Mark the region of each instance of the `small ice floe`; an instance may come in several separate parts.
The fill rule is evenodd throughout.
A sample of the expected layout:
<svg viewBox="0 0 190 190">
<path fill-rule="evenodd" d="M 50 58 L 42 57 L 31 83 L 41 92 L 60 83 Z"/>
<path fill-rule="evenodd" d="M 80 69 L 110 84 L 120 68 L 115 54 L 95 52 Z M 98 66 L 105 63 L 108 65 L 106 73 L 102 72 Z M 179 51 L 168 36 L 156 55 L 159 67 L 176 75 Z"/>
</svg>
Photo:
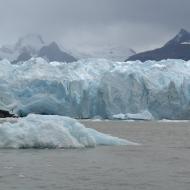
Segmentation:
<svg viewBox="0 0 190 190">
<path fill-rule="evenodd" d="M 175 123 L 183 123 L 190 122 L 189 120 L 173 120 L 163 119 L 161 120 L 156 121 L 158 122 L 162 122 Z"/>
<path fill-rule="evenodd" d="M 153 120 L 154 118 L 151 113 L 147 110 L 143 110 L 145 111 L 141 111 L 140 113 L 130 113 L 122 114 L 124 113 L 117 114 L 112 116 L 113 119 L 124 120 L 131 120 L 129 121 L 133 120 L 131 121 L 138 120 L 145 120 L 150 121 L 148 120 Z"/>
</svg>

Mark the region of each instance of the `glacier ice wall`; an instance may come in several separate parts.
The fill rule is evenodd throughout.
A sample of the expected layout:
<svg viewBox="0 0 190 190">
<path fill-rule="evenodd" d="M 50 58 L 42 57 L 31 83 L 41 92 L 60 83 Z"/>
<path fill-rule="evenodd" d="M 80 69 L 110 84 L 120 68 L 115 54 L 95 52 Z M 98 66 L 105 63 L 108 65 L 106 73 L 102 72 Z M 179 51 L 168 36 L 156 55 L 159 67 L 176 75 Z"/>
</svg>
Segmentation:
<svg viewBox="0 0 190 190">
<path fill-rule="evenodd" d="M 11 65 L 7 60 L 0 61 L 1 70 L 0 71 L 0 108 L 11 110 L 20 115 L 26 115 L 30 113 L 49 114 L 53 114 L 69 116 L 79 118 L 91 118 L 95 116 L 100 116 L 104 118 L 112 118 L 113 115 L 122 114 L 137 114 L 136 116 L 146 111 L 152 115 L 155 119 L 190 119 L 190 61 L 177 60 L 149 61 L 143 63 L 139 61 L 131 62 L 113 62 L 103 59 L 92 59 L 80 60 L 76 62 L 68 64 L 55 62 L 48 63 L 44 60 L 40 58 L 36 58 L 18 65 Z"/>
<path fill-rule="evenodd" d="M 129 141 L 101 133 L 93 129 L 86 128 L 76 120 L 67 117 L 52 115 L 45 116 L 43 115 L 30 114 L 26 117 L 22 118 L 17 118 L 10 120 L 4 120 L 4 122 L 0 124 L 0 148 L 73 148 L 94 147 L 97 145 L 137 145 L 137 144 Z"/>
</svg>

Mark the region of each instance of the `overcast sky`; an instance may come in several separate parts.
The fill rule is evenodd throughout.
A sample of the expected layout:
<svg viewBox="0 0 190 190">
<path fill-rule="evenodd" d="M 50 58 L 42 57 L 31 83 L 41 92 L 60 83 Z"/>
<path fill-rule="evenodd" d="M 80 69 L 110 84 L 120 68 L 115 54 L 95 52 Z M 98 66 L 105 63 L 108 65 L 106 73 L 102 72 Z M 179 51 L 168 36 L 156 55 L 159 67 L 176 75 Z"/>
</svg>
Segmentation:
<svg viewBox="0 0 190 190">
<path fill-rule="evenodd" d="M 161 45 L 176 34 L 180 28 L 184 28 L 190 31 L 190 0 L 0 0 L 0 44 L 9 43 L 13 43 L 18 37 L 28 33 L 37 33 L 42 34 L 46 40 L 56 40 L 62 43 L 67 47 L 75 48 L 90 47 L 96 47 L 109 44 L 125 46 L 131 47 L 138 52 L 144 50 L 151 49 Z"/>
</svg>

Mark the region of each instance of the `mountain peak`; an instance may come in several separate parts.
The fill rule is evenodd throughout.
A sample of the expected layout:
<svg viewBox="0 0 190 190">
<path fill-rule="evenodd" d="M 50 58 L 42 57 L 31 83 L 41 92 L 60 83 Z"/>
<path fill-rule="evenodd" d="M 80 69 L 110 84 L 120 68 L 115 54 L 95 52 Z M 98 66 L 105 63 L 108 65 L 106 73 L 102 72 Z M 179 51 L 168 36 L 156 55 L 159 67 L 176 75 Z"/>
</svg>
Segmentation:
<svg viewBox="0 0 190 190">
<path fill-rule="evenodd" d="M 56 49 L 60 49 L 58 45 L 54 40 L 53 42 L 51 42 L 48 46 L 49 48 Z"/>
<path fill-rule="evenodd" d="M 188 30 L 182 29 L 181 29 L 177 35 L 171 40 L 164 45 L 167 46 L 172 46 L 182 44 L 188 42 L 190 42 L 190 32 L 186 31 Z"/>
<path fill-rule="evenodd" d="M 18 42 L 22 43 L 27 41 L 27 42 L 32 40 L 36 40 L 41 43 L 44 44 L 45 44 L 45 43 L 42 37 L 40 36 L 42 35 L 36 34 L 30 33 L 32 34 L 23 35 L 25 36 L 20 37 L 17 43 L 20 43 Z"/>
<path fill-rule="evenodd" d="M 61 50 L 56 42 L 53 42 L 48 45 L 42 47 L 38 53 L 38 56 L 44 58 L 49 61 L 52 62 L 50 61 L 66 62 L 72 62 L 77 61 L 74 57 Z"/>
<path fill-rule="evenodd" d="M 190 32 L 184 29 L 181 29 L 176 36 L 166 43 L 163 47 L 148 51 L 140 53 L 137 54 L 130 57 L 126 60 L 140 60 L 144 62 L 145 61 L 150 60 L 154 60 L 159 61 L 165 59 L 175 59 L 190 60 L 190 53 L 189 55 L 190 49 Z"/>
<path fill-rule="evenodd" d="M 15 45 L 15 49 L 20 50 L 21 50 L 21 52 L 27 48 L 27 49 L 35 51 L 40 49 L 41 47 L 45 45 L 45 43 L 42 37 L 40 36 L 42 35 L 36 34 L 28 34 L 24 36 L 19 38 L 19 39 Z"/>
<path fill-rule="evenodd" d="M 180 30 L 178 34 L 184 35 L 185 33 L 185 35 L 190 33 L 185 29 L 183 28 L 181 29 Z"/>
</svg>

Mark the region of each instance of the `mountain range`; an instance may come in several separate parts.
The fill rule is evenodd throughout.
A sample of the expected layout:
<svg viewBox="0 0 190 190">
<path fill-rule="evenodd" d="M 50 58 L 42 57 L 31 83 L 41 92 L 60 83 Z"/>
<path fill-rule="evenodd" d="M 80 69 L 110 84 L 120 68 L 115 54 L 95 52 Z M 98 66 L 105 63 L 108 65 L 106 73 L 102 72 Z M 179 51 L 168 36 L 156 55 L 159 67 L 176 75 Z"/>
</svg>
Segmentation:
<svg viewBox="0 0 190 190">
<path fill-rule="evenodd" d="M 76 48 L 62 47 L 59 43 L 53 42 L 49 43 L 45 42 L 41 36 L 37 34 L 27 34 L 26 36 L 20 37 L 16 43 L 11 45 L 3 45 L 0 49 L 0 59 L 7 59 L 12 63 L 17 63 L 21 62 L 26 61 L 33 57 L 41 57 L 49 61 L 68 62 L 66 63 L 78 61 L 76 60 L 80 59 L 93 58 L 102 58 L 114 61 L 123 61 L 128 57 L 133 55 L 137 52 L 125 46 L 120 45 L 116 45 L 110 44 L 102 46 L 93 46 L 93 47 L 86 45 L 84 45 L 80 48 L 76 50 Z"/>
<path fill-rule="evenodd" d="M 179 59 L 186 60 L 184 61 L 190 60 L 190 33 L 184 29 L 181 29 L 177 35 L 166 43 L 163 47 L 153 50 L 135 54 L 128 58 L 126 61 L 132 61 L 139 60 L 143 62 L 148 60 L 152 60 L 159 61 L 165 59 Z"/>
<path fill-rule="evenodd" d="M 56 42 L 52 42 L 49 44 L 45 42 L 44 41 L 40 35 L 32 34 L 28 34 L 28 35 L 21 37 L 16 43 L 12 45 L 2 46 L 0 49 L 0 59 L 8 59 L 10 62 L 15 63 L 26 61 L 30 59 L 32 57 L 41 57 L 47 60 L 48 61 L 70 62 L 78 61 L 77 60 L 77 59 L 68 53 L 64 52 L 59 46 Z"/>
<path fill-rule="evenodd" d="M 152 60 L 159 61 L 165 59 L 181 59 L 186 61 L 190 59 L 190 34 L 186 29 L 181 29 L 177 35 L 160 48 L 140 53 L 137 53 L 132 49 L 122 45 L 118 46 L 112 44 L 108 44 L 100 47 L 101 46 L 90 47 L 86 44 L 77 50 L 73 48 L 62 47 L 61 45 L 55 42 L 48 43 L 44 41 L 40 35 L 34 34 L 30 34 L 20 37 L 16 43 L 11 45 L 3 45 L 0 49 L 0 59 L 8 59 L 12 63 L 17 63 L 21 62 L 26 61 L 33 57 L 41 57 L 50 62 L 54 61 L 63 62 L 74 62 L 79 59 L 88 58 L 103 58 L 114 61 L 132 61 L 139 60 L 143 62 L 148 60 Z"/>
</svg>

